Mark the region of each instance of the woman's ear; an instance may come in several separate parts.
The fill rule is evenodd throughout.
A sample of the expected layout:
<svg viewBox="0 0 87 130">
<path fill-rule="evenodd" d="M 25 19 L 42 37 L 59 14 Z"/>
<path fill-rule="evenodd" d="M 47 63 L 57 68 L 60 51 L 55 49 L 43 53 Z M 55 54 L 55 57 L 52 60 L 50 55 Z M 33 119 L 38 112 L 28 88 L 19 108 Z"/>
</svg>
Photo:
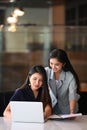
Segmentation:
<svg viewBox="0 0 87 130">
<path fill-rule="evenodd" d="M 64 62 L 63 67 L 65 67 L 66 63 L 65 64 Z"/>
<path fill-rule="evenodd" d="M 29 85 L 30 86 L 31 86 L 30 82 Z"/>
</svg>

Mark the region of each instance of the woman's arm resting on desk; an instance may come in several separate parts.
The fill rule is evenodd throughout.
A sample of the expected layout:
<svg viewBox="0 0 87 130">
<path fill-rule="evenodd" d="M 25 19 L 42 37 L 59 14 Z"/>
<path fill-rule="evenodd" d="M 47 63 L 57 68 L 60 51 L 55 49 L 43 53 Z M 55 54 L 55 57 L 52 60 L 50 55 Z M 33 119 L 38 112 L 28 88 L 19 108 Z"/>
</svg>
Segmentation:
<svg viewBox="0 0 87 130">
<path fill-rule="evenodd" d="M 6 117 L 11 118 L 11 113 L 10 106 L 10 102 L 5 109 L 3 113 L 3 116 Z"/>
<path fill-rule="evenodd" d="M 74 100 L 71 100 L 70 103 L 70 114 L 71 114 L 75 113 L 76 103 L 78 101 Z"/>
</svg>

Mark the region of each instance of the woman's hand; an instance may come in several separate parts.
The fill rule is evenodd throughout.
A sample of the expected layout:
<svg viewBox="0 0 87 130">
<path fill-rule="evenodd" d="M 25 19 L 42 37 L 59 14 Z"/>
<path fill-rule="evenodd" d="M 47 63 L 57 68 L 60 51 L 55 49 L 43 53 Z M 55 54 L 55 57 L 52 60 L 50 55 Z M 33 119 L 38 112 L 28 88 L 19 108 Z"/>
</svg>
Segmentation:
<svg viewBox="0 0 87 130">
<path fill-rule="evenodd" d="M 11 118 L 11 112 L 10 107 L 10 103 L 9 103 L 3 113 L 3 116 L 9 118 Z"/>
<path fill-rule="evenodd" d="M 47 105 L 45 108 L 44 115 L 44 119 L 46 119 L 52 114 L 52 110 L 50 106 L 51 105 Z"/>
</svg>

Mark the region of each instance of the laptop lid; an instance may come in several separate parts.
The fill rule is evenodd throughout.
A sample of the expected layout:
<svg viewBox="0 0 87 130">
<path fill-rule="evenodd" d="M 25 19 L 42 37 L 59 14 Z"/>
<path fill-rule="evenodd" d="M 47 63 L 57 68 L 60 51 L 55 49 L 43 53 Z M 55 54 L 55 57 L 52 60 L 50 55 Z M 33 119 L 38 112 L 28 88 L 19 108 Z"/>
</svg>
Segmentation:
<svg viewBox="0 0 87 130">
<path fill-rule="evenodd" d="M 10 101 L 11 112 L 12 116 L 12 121 L 17 122 L 28 122 L 43 123 L 44 122 L 43 107 L 43 106 L 42 102 L 32 102 L 18 101 Z"/>
</svg>

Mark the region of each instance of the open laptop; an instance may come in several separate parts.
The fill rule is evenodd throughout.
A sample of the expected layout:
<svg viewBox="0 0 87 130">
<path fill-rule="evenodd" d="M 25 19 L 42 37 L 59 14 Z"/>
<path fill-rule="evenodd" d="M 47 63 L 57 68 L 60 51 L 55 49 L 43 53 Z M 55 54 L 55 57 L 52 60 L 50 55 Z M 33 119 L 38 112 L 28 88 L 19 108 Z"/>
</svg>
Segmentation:
<svg viewBox="0 0 87 130">
<path fill-rule="evenodd" d="M 39 123 L 43 123 L 44 122 L 43 107 L 43 103 L 41 102 L 32 102 L 18 101 L 10 101 L 11 112 L 12 116 L 12 121 L 17 122 L 24 122 Z"/>
</svg>

